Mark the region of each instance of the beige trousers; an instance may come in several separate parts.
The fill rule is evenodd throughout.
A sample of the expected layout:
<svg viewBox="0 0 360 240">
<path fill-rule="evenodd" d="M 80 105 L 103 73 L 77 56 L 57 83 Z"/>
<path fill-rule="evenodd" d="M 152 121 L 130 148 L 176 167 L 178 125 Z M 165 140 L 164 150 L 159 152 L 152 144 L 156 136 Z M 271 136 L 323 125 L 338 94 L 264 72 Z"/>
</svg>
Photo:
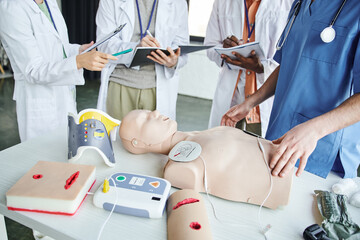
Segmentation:
<svg viewBox="0 0 360 240">
<path fill-rule="evenodd" d="M 107 98 L 106 103 L 107 113 L 114 118 L 121 120 L 128 113 L 133 110 L 138 109 L 144 109 L 152 111 L 156 109 L 156 88 L 144 89 L 140 89 L 128 87 L 111 81 L 109 83 Z"/>
</svg>

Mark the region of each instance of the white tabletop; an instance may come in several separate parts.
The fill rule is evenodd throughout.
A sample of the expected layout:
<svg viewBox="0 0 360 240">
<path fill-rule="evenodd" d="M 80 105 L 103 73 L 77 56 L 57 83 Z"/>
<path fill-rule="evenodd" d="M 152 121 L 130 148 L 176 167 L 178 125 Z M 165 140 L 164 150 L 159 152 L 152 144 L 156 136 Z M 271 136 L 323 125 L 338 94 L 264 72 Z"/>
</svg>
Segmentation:
<svg viewBox="0 0 360 240">
<path fill-rule="evenodd" d="M 74 216 L 65 216 L 26 212 L 11 211 L 7 210 L 5 194 L 38 160 L 67 162 L 67 138 L 66 133 L 58 133 L 45 136 L 19 144 L 0 152 L 0 214 L 4 215 L 29 227 L 60 240 L 73 239 L 82 239 L 87 240 L 96 239 L 101 226 L 110 213 L 94 206 L 91 195 L 87 196 L 83 204 Z M 261 220 L 264 225 L 270 223 L 272 227 L 268 234 L 268 239 L 302 239 L 302 234 L 305 228 L 314 223 L 321 224 L 321 217 L 318 211 L 313 193 L 314 190 L 330 190 L 331 186 L 341 179 L 331 173 L 326 180 L 306 172 L 300 178 L 294 177 L 289 206 L 277 210 L 263 209 L 261 213 Z M 214 197 L 210 197 L 216 209 L 217 215 L 221 222 L 215 219 L 211 206 L 205 193 L 203 195 L 212 228 L 212 234 L 215 239 L 264 239 L 258 230 L 258 206 L 242 203 L 233 202 Z M 104 164 L 98 153 L 92 150 L 86 151 L 78 163 L 87 163 L 96 165 L 97 181 L 91 191 L 97 190 L 104 178 L 116 172 L 127 172 L 162 177 L 162 170 L 167 160 L 166 156 L 154 154 L 133 155 L 124 150 L 119 139 L 113 145 L 116 162 L 116 166 L 111 168 Z M 166 239 L 166 214 L 160 219 L 148 219 L 113 213 L 102 234 L 101 239 Z M 354 221 L 360 224 L 360 210 L 348 204 L 348 209 Z"/>
</svg>

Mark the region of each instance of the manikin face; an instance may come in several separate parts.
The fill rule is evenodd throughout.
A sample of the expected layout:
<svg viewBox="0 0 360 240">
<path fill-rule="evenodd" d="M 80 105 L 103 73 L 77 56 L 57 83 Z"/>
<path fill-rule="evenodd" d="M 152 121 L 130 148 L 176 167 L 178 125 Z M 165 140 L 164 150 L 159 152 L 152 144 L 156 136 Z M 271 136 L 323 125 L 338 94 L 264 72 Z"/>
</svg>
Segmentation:
<svg viewBox="0 0 360 240">
<path fill-rule="evenodd" d="M 149 145 L 157 144 L 161 143 L 167 139 L 174 134 L 177 130 L 177 123 L 173 120 L 167 117 L 160 115 L 158 111 L 138 110 L 134 110 L 125 116 L 121 124 L 120 131 L 120 137 L 127 140 L 131 141 L 134 139 L 141 141 Z"/>
</svg>

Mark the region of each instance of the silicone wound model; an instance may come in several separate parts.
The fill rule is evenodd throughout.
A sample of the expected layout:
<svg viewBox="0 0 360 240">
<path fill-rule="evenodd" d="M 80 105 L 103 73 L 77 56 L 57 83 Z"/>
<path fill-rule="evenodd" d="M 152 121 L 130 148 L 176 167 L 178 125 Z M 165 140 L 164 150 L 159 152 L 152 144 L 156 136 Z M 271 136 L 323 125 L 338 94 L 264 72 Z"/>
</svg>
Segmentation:
<svg viewBox="0 0 360 240">
<path fill-rule="evenodd" d="M 182 201 L 178 202 L 173 208 L 173 210 L 175 210 L 184 205 L 195 203 L 200 201 L 197 199 L 191 198 L 187 198 Z M 191 228 L 195 230 L 200 230 L 202 225 L 197 222 L 191 222 L 189 226 Z"/>
<path fill-rule="evenodd" d="M 190 226 L 189 224 L 190 228 L 191 228 L 195 230 L 200 230 L 201 228 L 201 224 L 200 224 L 197 222 L 192 222 L 191 224 L 190 222 Z"/>
<path fill-rule="evenodd" d="M 78 170 L 77 172 L 71 175 L 66 181 L 66 183 L 64 187 L 66 190 L 70 188 L 74 183 L 77 179 L 78 177 L 80 172 Z"/>
<path fill-rule="evenodd" d="M 41 174 L 35 174 L 34 176 L 33 174 L 33 179 L 39 179 L 43 177 L 43 175 Z"/>
<path fill-rule="evenodd" d="M 173 210 L 177 209 L 182 206 L 188 204 L 199 202 L 199 200 L 198 199 L 190 198 L 186 198 L 188 199 L 184 199 L 184 200 L 177 203 L 173 208 Z"/>
</svg>

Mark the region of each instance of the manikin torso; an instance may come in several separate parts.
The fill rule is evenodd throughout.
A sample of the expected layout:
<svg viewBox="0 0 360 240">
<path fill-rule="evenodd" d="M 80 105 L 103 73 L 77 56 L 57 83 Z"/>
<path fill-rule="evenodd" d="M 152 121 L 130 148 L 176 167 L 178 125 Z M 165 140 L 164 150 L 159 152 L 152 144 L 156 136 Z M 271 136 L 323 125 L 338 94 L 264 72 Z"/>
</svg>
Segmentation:
<svg viewBox="0 0 360 240">
<path fill-rule="evenodd" d="M 206 166 L 207 191 L 212 195 L 229 200 L 240 202 L 245 202 L 258 205 L 262 204 L 270 189 L 270 172 L 264 160 L 263 154 L 259 146 L 258 140 L 263 147 L 266 159 L 266 163 L 268 163 L 274 151 L 273 144 L 269 141 L 252 136 L 234 128 L 228 127 L 218 127 L 203 131 L 191 132 L 182 132 L 176 131 L 176 121 L 175 127 L 171 125 L 174 121 L 169 123 L 170 119 L 165 118 L 159 115 L 153 119 L 150 114 L 146 119 L 146 122 L 156 123 L 156 129 L 153 124 L 150 128 L 146 127 L 138 131 L 140 121 L 134 120 L 141 111 L 137 110 L 137 114 L 132 113 L 132 118 L 124 118 L 120 131 L 120 135 L 122 139 L 124 147 L 131 152 L 135 153 L 154 152 L 165 154 L 169 154 L 170 150 L 178 143 L 182 141 L 191 141 L 200 144 L 202 150 L 200 156 L 191 162 L 176 162 L 169 159 L 164 169 L 164 178 L 170 181 L 173 187 L 185 189 L 193 189 L 200 192 L 205 192 L 204 179 L 204 159 Z M 272 191 L 264 206 L 274 209 L 288 203 L 293 175 L 289 174 L 286 178 L 272 177 L 273 184 Z M 166 127 L 160 131 L 165 133 L 159 134 L 159 123 Z M 149 129 L 154 129 L 154 133 L 150 135 L 149 134 Z M 162 140 L 160 142 L 157 136 L 161 136 Z M 145 132 L 150 136 L 142 136 Z M 145 139 L 145 143 L 141 142 Z"/>
<path fill-rule="evenodd" d="M 170 181 L 172 186 L 184 189 L 193 189 L 201 192 L 205 192 L 204 181 L 204 164 L 202 158 L 206 164 L 206 168 L 208 192 L 213 195 L 226 199 L 235 201 L 252 203 L 259 205 L 263 202 L 270 189 L 270 175 L 261 150 L 259 146 L 257 138 L 249 135 L 238 129 L 227 127 L 217 127 L 204 131 L 183 133 L 177 132 L 173 139 L 182 136 L 182 141 L 192 141 L 200 144 L 202 151 L 200 157 L 191 162 L 176 162 L 169 159 L 164 169 L 164 178 Z M 273 177 L 273 188 L 270 196 L 264 205 L 270 208 L 276 208 L 280 205 L 287 205 L 289 197 L 292 178 L 290 174 L 287 178 L 283 178 Z M 265 151 L 266 162 L 270 161 L 270 157 L 273 153 L 272 143 L 263 139 L 259 139 Z"/>
</svg>

